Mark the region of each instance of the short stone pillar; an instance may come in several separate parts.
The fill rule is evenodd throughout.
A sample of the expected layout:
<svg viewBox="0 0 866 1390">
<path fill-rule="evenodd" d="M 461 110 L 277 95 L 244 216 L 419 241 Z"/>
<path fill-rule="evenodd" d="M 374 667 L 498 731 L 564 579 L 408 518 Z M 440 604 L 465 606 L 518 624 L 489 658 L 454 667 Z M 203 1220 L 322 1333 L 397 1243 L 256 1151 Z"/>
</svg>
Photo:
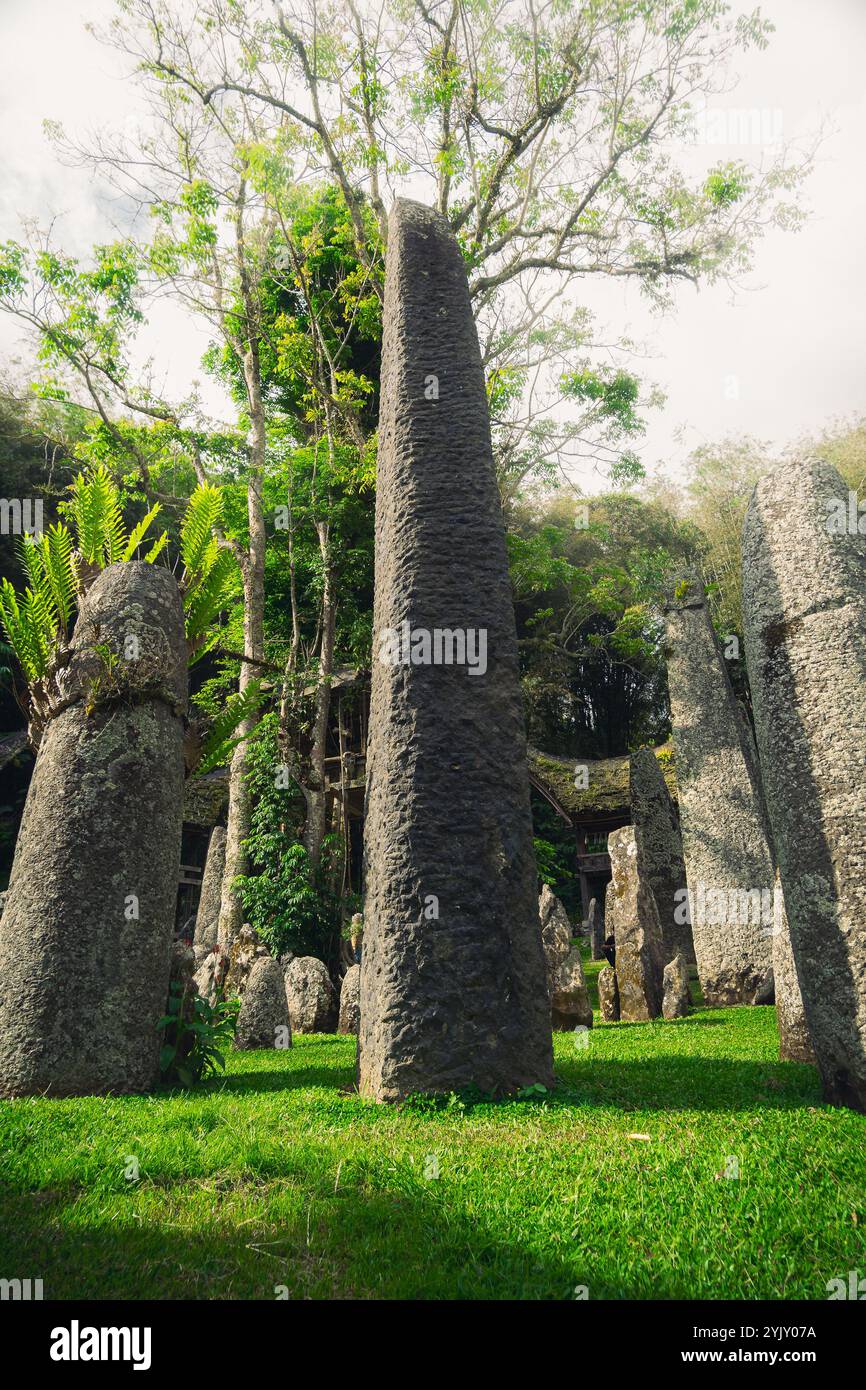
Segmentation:
<svg viewBox="0 0 866 1390">
<path fill-rule="evenodd" d="M 691 1010 L 691 996 L 686 961 L 682 954 L 679 954 L 665 965 L 663 976 L 663 992 L 662 1013 L 664 1018 L 670 1020 L 685 1017 Z"/>
<path fill-rule="evenodd" d="M 359 1090 L 380 1100 L 397 1101 L 414 1092 L 451 1092 L 469 1086 L 497 1094 L 553 1081 L 550 1012 L 539 926 L 526 747 L 514 614 L 501 510 L 493 462 L 484 376 L 461 251 L 444 218 L 420 204 L 399 200 L 391 215 L 388 245 L 377 482 L 373 676 L 367 764 L 366 877 L 359 1047 Z"/>
<path fill-rule="evenodd" d="M 605 965 L 599 973 L 597 981 L 600 1014 L 604 1022 L 614 1022 L 620 1020 L 620 1005 L 616 971 L 609 965 Z"/>
<path fill-rule="evenodd" d="M 80 607 L 68 664 L 59 674 L 59 697 L 42 737 L 17 842 L 7 905 L 0 924 L 0 1093 L 68 1095 L 145 1092 L 158 1082 L 160 1038 L 155 1025 L 165 1012 L 180 861 L 184 777 L 183 722 L 187 698 L 187 650 L 180 593 L 172 575 L 161 566 L 133 562 L 113 565 L 98 575 Z"/>
<path fill-rule="evenodd" d="M 866 1112 L 866 720 L 866 541 L 856 499 L 833 466 L 817 461 L 787 463 L 759 482 L 747 512 L 743 542 L 743 606 L 746 653 L 766 802 L 778 861 L 793 953 L 810 1038 L 828 1101 Z"/>
<path fill-rule="evenodd" d="M 773 869 L 753 748 L 715 638 L 702 585 L 689 574 L 672 583 L 665 611 L 668 679 L 677 770 L 680 817 L 694 947 L 705 1004 L 711 1006 L 755 1003 L 771 971 Z"/>
</svg>

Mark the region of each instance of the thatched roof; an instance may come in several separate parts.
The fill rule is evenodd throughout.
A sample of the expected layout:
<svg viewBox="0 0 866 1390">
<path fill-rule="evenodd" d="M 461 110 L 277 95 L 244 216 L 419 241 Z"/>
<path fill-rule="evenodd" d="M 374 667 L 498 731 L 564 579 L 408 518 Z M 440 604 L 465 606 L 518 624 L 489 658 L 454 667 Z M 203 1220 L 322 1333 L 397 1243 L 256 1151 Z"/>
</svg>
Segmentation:
<svg viewBox="0 0 866 1390">
<path fill-rule="evenodd" d="M 624 813 L 629 816 L 629 756 L 599 760 L 560 757 L 529 748 L 530 777 L 542 789 L 548 791 L 568 815 L 576 821 Z M 678 799 L 673 746 L 670 742 L 653 750 L 661 767 L 671 796 Z M 588 768 L 588 785 L 585 790 L 575 786 L 575 768 L 582 765 Z"/>
</svg>

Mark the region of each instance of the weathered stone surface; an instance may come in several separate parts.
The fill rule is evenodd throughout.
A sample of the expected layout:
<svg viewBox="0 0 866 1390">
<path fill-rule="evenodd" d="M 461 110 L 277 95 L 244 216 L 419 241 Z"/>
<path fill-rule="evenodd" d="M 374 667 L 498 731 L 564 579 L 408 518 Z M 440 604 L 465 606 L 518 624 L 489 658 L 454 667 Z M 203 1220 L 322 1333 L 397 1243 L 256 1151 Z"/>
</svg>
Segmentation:
<svg viewBox="0 0 866 1390">
<path fill-rule="evenodd" d="M 215 1004 L 219 994 L 224 992 L 225 978 L 229 963 L 229 954 L 217 945 L 208 949 L 203 959 L 196 958 L 195 984 L 200 995 L 208 1000 L 211 1005 Z M 197 947 L 193 949 L 197 952 L 201 949 Z"/>
<path fill-rule="evenodd" d="M 572 932 L 571 924 L 564 906 L 548 885 L 543 883 L 539 899 L 539 918 L 548 984 L 556 970 L 571 948 Z"/>
<path fill-rule="evenodd" d="M 612 966 L 606 965 L 599 973 L 597 981 L 600 1013 L 604 1022 L 614 1022 L 620 1020 L 620 1007 L 618 987 L 616 973 Z"/>
<path fill-rule="evenodd" d="M 713 631 L 702 586 L 690 575 L 673 584 L 666 608 L 668 679 L 677 767 L 680 818 L 695 952 L 705 1002 L 709 1005 L 754 1003 L 771 967 L 773 869 L 753 752 Z"/>
<path fill-rule="evenodd" d="M 866 778 L 866 538 L 850 519 L 848 487 L 829 464 L 811 461 L 786 465 L 759 482 L 747 511 L 743 546 L 743 605 L 746 652 L 764 786 L 808 1031 L 828 1101 L 866 1111 Z"/>
<path fill-rule="evenodd" d="M 663 959 L 670 960 L 680 952 L 688 962 L 695 963 L 695 958 L 691 927 L 682 908 L 686 877 L 681 835 L 677 814 L 661 768 L 652 749 L 644 748 L 635 752 L 630 758 L 630 803 L 636 840 L 638 872 L 647 882 L 654 896 L 661 926 Z"/>
<path fill-rule="evenodd" d="M 773 969 L 771 967 L 763 983 L 756 994 L 754 1002 L 757 1005 L 773 1005 L 775 1002 L 775 981 Z"/>
<path fill-rule="evenodd" d="M 684 1017 L 691 1012 L 691 996 L 687 963 L 684 956 L 680 953 L 664 967 L 663 978 L 663 993 L 662 1014 L 665 1019 L 675 1019 Z"/>
<path fill-rule="evenodd" d="M 360 979 L 361 967 L 356 964 L 349 968 L 343 978 L 340 992 L 338 1032 L 344 1034 L 358 1034 L 360 1025 Z"/>
<path fill-rule="evenodd" d="M 615 959 L 621 1018 L 628 1021 L 647 1021 L 661 1015 L 663 959 L 662 934 L 655 899 L 648 883 L 638 875 L 635 831 L 631 825 L 610 833 L 608 840 L 612 877 L 606 893 L 606 921 L 615 938 Z"/>
<path fill-rule="evenodd" d="M 196 918 L 194 941 L 196 945 L 214 946 L 217 942 L 222 886 L 226 849 L 226 829 L 221 826 L 215 826 L 211 834 L 203 875 L 201 893 Z"/>
<path fill-rule="evenodd" d="M 179 985 L 192 994 L 198 992 L 194 980 L 194 976 L 196 964 L 194 951 L 190 944 L 183 938 L 178 938 L 171 944 L 169 978 L 170 986 Z"/>
<path fill-rule="evenodd" d="M 776 1012 L 780 1043 L 780 1060 L 814 1064 L 816 1059 L 811 1043 L 791 941 L 781 882 L 777 871 L 774 893 L 774 909 L 775 913 L 773 943 L 774 977 Z"/>
<path fill-rule="evenodd" d="M 291 1025 L 283 973 L 277 961 L 268 955 L 255 958 L 249 972 L 238 1015 L 234 1044 L 235 1049 L 285 1048 L 291 1045 Z"/>
<path fill-rule="evenodd" d="M 97 576 L 79 612 L 69 661 L 58 683 L 61 696 L 43 734 L 24 811 L 0 934 L 0 1091 L 8 1095 L 42 1093 L 62 1095 L 144 1092 L 157 1082 L 160 1039 L 155 1029 L 166 1003 L 180 857 L 183 784 L 183 716 L 186 706 L 187 656 L 181 600 L 175 579 L 162 567 L 136 562 L 112 566 Z"/>
<path fill-rule="evenodd" d="M 226 998 L 243 997 L 250 973 L 256 960 L 271 956 L 251 925 L 244 923 L 230 950 L 221 949 L 221 953 L 228 956 L 228 963 L 225 975 L 224 988 Z"/>
<path fill-rule="evenodd" d="M 588 911 L 587 928 L 591 950 L 591 959 L 594 961 L 603 959 L 603 953 L 605 930 L 601 906 L 597 899 L 593 898 L 590 902 Z"/>
<path fill-rule="evenodd" d="M 359 1073 L 361 1093 L 395 1101 L 413 1092 L 452 1091 L 474 1084 L 484 1091 L 508 1092 L 532 1083 L 553 1084 L 549 1005 L 538 921 L 527 760 L 515 627 L 502 519 L 493 463 L 485 385 L 463 259 L 444 218 L 417 204 L 398 200 L 391 217 L 387 264 L 376 508 L 375 643 L 367 767 L 366 882 Z M 383 648 L 389 634 L 415 633 L 418 655 L 437 632 L 453 661 L 397 665 Z"/>
<path fill-rule="evenodd" d="M 592 1015 L 579 946 L 572 946 L 572 928 L 565 908 L 546 883 L 539 897 L 539 914 L 547 977 L 547 982 L 551 1003 L 551 1025 L 554 1031 L 572 1030 L 577 1026 L 592 1027 Z"/>
<path fill-rule="evenodd" d="M 305 1034 L 321 1032 L 330 1033 L 335 1032 L 337 1021 L 337 998 L 327 968 L 322 961 L 314 957 L 295 957 L 287 967 L 284 975 L 286 996 L 293 1029 L 296 1033 Z"/>
<path fill-rule="evenodd" d="M 593 1014 L 589 999 L 579 946 L 573 946 L 560 964 L 551 983 L 551 1022 L 553 1030 L 573 1030 L 578 1024 L 589 1029 L 593 1025 Z"/>
</svg>

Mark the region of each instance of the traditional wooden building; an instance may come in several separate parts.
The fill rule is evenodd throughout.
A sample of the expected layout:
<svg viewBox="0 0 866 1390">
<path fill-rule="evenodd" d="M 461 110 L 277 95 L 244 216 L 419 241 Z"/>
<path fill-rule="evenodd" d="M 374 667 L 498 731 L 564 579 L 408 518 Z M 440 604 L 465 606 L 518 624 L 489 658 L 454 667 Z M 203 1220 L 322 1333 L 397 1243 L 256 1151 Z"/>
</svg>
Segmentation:
<svg viewBox="0 0 866 1390">
<path fill-rule="evenodd" d="M 587 917 L 590 901 L 594 897 L 603 905 L 605 887 L 611 876 L 610 859 L 607 850 L 607 838 L 612 831 L 631 823 L 629 792 L 629 756 L 600 760 L 558 757 L 530 747 L 529 753 L 531 786 L 546 799 L 563 821 L 572 827 L 575 837 L 575 872 L 579 880 L 583 919 Z M 668 743 L 654 750 L 672 797 L 676 804 L 677 792 L 673 746 Z"/>
</svg>

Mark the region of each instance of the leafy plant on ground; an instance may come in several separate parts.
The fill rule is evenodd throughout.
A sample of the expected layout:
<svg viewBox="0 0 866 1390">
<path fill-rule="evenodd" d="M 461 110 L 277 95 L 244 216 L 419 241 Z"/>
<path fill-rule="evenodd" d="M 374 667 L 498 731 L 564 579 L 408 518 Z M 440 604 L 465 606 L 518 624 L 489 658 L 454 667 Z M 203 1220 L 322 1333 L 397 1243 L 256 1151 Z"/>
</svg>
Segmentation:
<svg viewBox="0 0 866 1390">
<path fill-rule="evenodd" d="M 225 1052 L 233 1039 L 240 1005 L 238 1000 L 219 1000 L 213 1005 L 201 995 L 189 992 L 179 980 L 171 981 L 167 1014 L 160 1019 L 157 1028 L 165 1034 L 160 1051 L 160 1073 L 165 1084 L 190 1089 L 206 1078 L 225 1070 Z"/>
</svg>

